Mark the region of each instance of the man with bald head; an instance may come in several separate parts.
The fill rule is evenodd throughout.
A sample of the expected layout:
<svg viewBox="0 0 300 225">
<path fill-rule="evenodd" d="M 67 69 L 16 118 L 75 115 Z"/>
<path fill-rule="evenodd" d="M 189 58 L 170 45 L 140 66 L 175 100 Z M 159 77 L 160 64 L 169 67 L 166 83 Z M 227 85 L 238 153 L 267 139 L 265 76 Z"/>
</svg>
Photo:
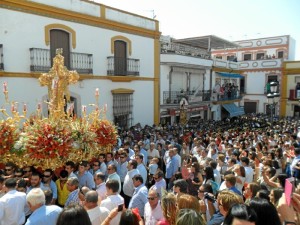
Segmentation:
<svg viewBox="0 0 300 225">
<path fill-rule="evenodd" d="M 85 199 L 84 206 L 87 211 L 87 212 L 92 223 L 92 225 L 97 225 L 102 224 L 102 223 L 109 214 L 109 210 L 103 207 L 99 207 L 98 204 L 98 195 L 97 191 L 91 190 L 85 194 Z"/>
<path fill-rule="evenodd" d="M 145 205 L 144 212 L 145 225 L 150 225 L 155 224 L 159 221 L 164 218 L 162 212 L 162 210 L 160 202 L 160 197 L 159 193 L 152 189 L 153 190 L 149 190 L 148 195 L 148 201 Z"/>
</svg>

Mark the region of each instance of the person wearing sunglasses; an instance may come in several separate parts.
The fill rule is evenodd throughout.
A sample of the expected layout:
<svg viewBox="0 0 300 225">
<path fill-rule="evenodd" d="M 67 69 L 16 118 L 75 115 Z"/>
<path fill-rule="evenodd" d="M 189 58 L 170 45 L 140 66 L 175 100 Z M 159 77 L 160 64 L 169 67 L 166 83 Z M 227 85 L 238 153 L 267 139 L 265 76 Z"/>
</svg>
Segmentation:
<svg viewBox="0 0 300 225">
<path fill-rule="evenodd" d="M 57 187 L 55 183 L 52 179 L 53 171 L 50 169 L 46 169 L 43 174 L 43 182 L 44 186 L 49 188 L 52 192 L 53 197 L 52 198 L 51 204 L 55 204 L 57 199 Z"/>
<path fill-rule="evenodd" d="M 134 187 L 134 192 L 132 197 L 129 203 L 128 209 L 138 208 L 138 209 L 140 213 L 141 217 L 144 217 L 144 209 L 145 205 L 148 201 L 148 190 L 146 186 L 144 185 L 143 178 L 140 174 L 135 174 L 132 179 Z"/>
<path fill-rule="evenodd" d="M 159 193 L 156 192 L 156 190 L 149 190 L 148 195 L 148 204 L 147 202 L 144 209 L 144 213 L 145 225 L 156 225 L 157 222 L 163 219 L 162 209 L 161 206 L 159 197 Z"/>
<path fill-rule="evenodd" d="M 4 174 L 4 178 L 10 178 L 14 177 L 14 175 L 15 167 L 16 167 L 14 163 L 10 162 L 9 162 L 5 164 Z"/>
</svg>

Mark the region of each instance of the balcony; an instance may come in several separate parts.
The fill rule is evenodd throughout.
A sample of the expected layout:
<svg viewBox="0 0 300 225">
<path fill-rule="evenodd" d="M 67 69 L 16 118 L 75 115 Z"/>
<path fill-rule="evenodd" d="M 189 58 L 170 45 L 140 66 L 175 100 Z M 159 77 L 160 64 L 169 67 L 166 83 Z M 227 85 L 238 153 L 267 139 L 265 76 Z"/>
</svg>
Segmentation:
<svg viewBox="0 0 300 225">
<path fill-rule="evenodd" d="M 282 59 L 274 58 L 276 59 L 264 59 L 260 60 L 246 61 L 239 62 L 239 67 L 241 70 L 248 69 L 256 69 L 273 68 L 281 68 L 282 66 Z"/>
<path fill-rule="evenodd" d="M 210 101 L 211 97 L 211 90 L 199 90 L 198 92 L 192 91 L 164 91 L 163 94 L 163 104 L 179 104 L 182 98 L 186 98 L 187 99 L 189 103 L 193 103 L 206 101 Z"/>
<path fill-rule="evenodd" d="M 52 65 L 51 64 L 52 58 L 51 60 L 50 50 L 48 49 L 34 48 L 30 48 L 30 59 L 31 63 L 30 67 L 30 71 L 35 72 L 48 72 L 50 69 Z M 78 73 L 83 74 L 92 74 L 93 72 L 93 55 L 91 54 L 82 53 L 70 52 L 70 68 L 67 68 L 71 70 L 76 70 Z"/>
<path fill-rule="evenodd" d="M 235 70 L 239 69 L 239 65 L 238 62 L 224 60 L 218 59 L 213 59 L 213 65 L 214 67 L 223 68 L 231 69 Z"/>
<path fill-rule="evenodd" d="M 3 46 L 4 45 L 0 44 L 0 70 L 4 70 L 3 53 Z"/>
<path fill-rule="evenodd" d="M 110 56 L 108 57 L 107 58 L 107 75 L 124 76 L 130 75 L 135 76 L 139 76 L 140 72 L 140 60 L 138 59 L 126 58 Z"/>
<path fill-rule="evenodd" d="M 210 59 L 211 57 L 209 53 L 203 49 L 182 44 L 176 43 L 161 43 L 161 54 L 177 54 L 181 55 L 199 57 L 205 59 Z"/>
</svg>

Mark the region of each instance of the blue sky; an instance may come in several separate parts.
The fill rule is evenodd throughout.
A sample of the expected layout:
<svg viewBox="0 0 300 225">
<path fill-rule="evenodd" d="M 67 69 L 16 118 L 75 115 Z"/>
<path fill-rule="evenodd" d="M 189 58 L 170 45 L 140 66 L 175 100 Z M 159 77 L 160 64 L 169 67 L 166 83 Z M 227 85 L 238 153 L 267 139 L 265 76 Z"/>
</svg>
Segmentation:
<svg viewBox="0 0 300 225">
<path fill-rule="evenodd" d="M 289 35 L 296 40 L 296 60 L 300 60 L 300 0 L 203 0 L 110 0 L 94 0 L 94 1 L 130 12 L 149 17 L 155 15 L 160 24 L 160 30 L 163 35 L 169 35 L 175 38 L 183 38 L 200 36 L 213 34 L 231 41 L 283 35 Z"/>
</svg>

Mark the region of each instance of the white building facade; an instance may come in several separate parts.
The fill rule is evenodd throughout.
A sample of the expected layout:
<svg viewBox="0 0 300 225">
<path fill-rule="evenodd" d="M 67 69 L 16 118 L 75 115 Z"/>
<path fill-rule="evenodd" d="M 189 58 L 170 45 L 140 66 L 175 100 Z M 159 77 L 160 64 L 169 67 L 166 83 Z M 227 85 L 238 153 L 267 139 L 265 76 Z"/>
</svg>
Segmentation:
<svg viewBox="0 0 300 225">
<path fill-rule="evenodd" d="M 234 42 L 241 47 L 221 50 L 214 50 L 212 54 L 215 59 L 228 60 L 233 60 L 237 61 L 240 70 L 244 71 L 243 75 L 245 76 L 244 84 L 245 88 L 245 94 L 240 104 L 243 106 L 246 113 L 270 113 L 270 104 L 272 103 L 266 96 L 266 85 L 272 81 L 278 81 L 281 87 L 283 72 L 282 74 L 283 62 L 287 60 L 294 60 L 295 56 L 295 40 L 288 35 L 279 36 L 239 41 Z M 280 101 L 275 110 L 275 115 L 279 115 Z"/>
<path fill-rule="evenodd" d="M 244 114 L 239 107 L 239 103 L 241 99 L 241 92 L 236 92 L 231 96 L 219 94 L 222 85 L 234 84 L 240 86 L 241 80 L 244 79 L 238 66 L 238 63 L 226 60 L 211 59 L 211 49 L 224 48 L 224 45 L 231 48 L 239 46 L 229 41 L 220 38 L 213 35 L 208 36 L 180 39 L 175 39 L 168 36 L 161 36 L 161 55 L 160 59 L 161 63 L 160 102 L 160 108 L 161 124 L 168 124 L 180 123 L 180 115 L 182 108 L 185 110 L 188 122 L 200 123 L 202 119 L 205 120 L 219 120 Z"/>
<path fill-rule="evenodd" d="M 94 108 L 88 105 L 95 103 L 94 90 L 99 87 L 100 95 L 99 104 L 103 106 L 107 104 L 107 118 L 113 121 L 120 126 L 129 127 L 134 124 L 139 123 L 152 125 L 159 122 L 159 59 L 160 55 L 159 48 L 159 39 L 160 35 L 158 21 L 147 18 L 89 1 L 77 0 L 37 0 L 25 1 L 3 0 L 0 6 L 0 84 L 7 82 L 10 102 L 5 101 L 4 95 L 0 95 L 0 106 L 9 112 L 10 105 L 13 101 L 21 112 L 22 104 L 27 104 L 28 116 L 36 111 L 37 104 L 41 103 L 44 116 L 47 116 L 47 89 L 39 85 L 38 78 L 41 73 L 48 72 L 51 67 L 51 62 L 57 48 L 62 48 L 66 67 L 70 70 L 76 70 L 80 76 L 80 81 L 75 85 L 70 86 L 71 99 L 75 105 L 74 113 L 81 117 L 81 106 L 86 104 L 88 113 Z"/>
</svg>

